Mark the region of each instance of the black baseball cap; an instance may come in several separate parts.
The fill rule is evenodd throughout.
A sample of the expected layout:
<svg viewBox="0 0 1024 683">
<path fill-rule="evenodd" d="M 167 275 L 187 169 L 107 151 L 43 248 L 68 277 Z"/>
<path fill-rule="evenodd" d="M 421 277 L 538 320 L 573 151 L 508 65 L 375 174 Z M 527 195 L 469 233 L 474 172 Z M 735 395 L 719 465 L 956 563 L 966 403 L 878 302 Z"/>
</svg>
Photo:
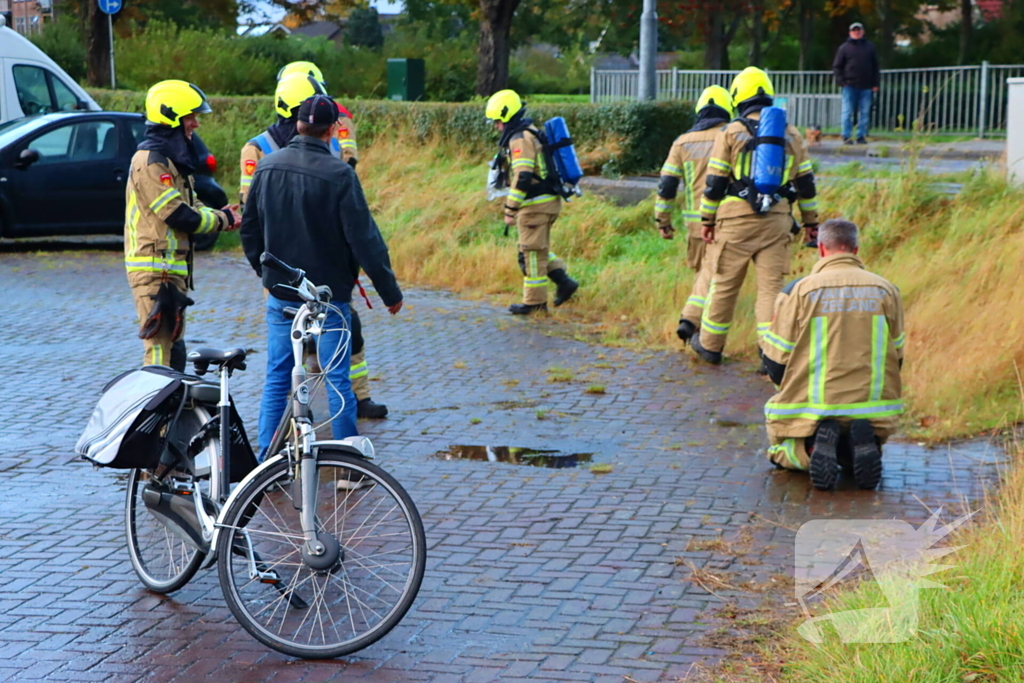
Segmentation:
<svg viewBox="0 0 1024 683">
<path fill-rule="evenodd" d="M 298 110 L 297 120 L 307 124 L 318 125 L 329 125 L 335 123 L 339 117 L 339 111 L 336 103 L 328 95 L 316 94 L 301 103 Z"/>
<path fill-rule="evenodd" d="M 863 24 L 859 22 L 855 22 L 849 26 L 849 30 L 852 31 L 856 29 L 864 30 L 864 28 Z"/>
</svg>

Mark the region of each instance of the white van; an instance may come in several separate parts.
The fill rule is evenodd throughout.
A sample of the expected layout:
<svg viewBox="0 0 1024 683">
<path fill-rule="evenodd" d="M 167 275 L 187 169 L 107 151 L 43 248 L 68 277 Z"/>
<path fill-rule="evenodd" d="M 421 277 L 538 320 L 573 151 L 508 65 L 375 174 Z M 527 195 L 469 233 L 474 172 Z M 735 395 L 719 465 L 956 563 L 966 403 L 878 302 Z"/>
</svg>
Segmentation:
<svg viewBox="0 0 1024 683">
<path fill-rule="evenodd" d="M 74 110 L 101 111 L 101 107 L 62 69 L 42 51 L 26 38 L 6 26 L 2 15 L 0 15 L 0 123 L 35 114 Z"/>
</svg>

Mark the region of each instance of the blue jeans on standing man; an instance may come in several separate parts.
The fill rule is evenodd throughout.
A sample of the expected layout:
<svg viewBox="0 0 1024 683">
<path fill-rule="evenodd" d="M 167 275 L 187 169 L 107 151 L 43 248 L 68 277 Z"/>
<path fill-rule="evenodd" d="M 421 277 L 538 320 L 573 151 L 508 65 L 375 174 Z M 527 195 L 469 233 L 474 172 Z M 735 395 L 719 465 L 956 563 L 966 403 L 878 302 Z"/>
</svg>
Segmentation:
<svg viewBox="0 0 1024 683">
<path fill-rule="evenodd" d="M 351 317 L 349 303 L 334 301 L 331 303 L 343 312 L 344 326 L 336 311 L 329 312 L 324 323 L 325 332 L 320 335 L 318 346 L 320 367 L 328 370 L 328 378 L 333 385 L 325 383 L 324 389 L 327 393 L 329 410 L 334 417 L 332 421 L 333 439 L 359 435 L 356 425 L 357 407 L 350 380 L 351 336 Z M 266 376 L 259 418 L 259 451 L 262 459 L 273 438 L 274 433 L 290 399 L 291 387 L 291 373 L 294 363 L 290 332 L 292 321 L 284 316 L 284 307 L 297 307 L 298 303 L 286 301 L 267 295 L 266 317 L 268 328 L 268 355 Z M 345 345 L 343 358 L 332 359 L 340 343 Z"/>
<path fill-rule="evenodd" d="M 862 139 L 867 137 L 873 97 L 873 92 L 871 88 L 863 89 L 845 86 L 841 89 L 842 101 L 841 115 L 842 119 L 842 140 L 852 139 L 852 132 L 854 112 L 857 112 L 858 124 L 857 139 Z"/>
</svg>

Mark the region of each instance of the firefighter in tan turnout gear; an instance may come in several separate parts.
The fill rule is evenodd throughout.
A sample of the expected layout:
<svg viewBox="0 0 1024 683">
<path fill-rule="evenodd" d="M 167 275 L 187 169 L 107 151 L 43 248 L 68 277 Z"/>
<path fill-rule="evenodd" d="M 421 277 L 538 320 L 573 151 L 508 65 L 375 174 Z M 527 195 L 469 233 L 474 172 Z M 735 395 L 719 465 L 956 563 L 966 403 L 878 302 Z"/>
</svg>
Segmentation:
<svg viewBox="0 0 1024 683">
<path fill-rule="evenodd" d="M 804 225 L 810 238 L 818 223 L 816 192 L 811 164 L 802 138 L 795 127 L 787 125 L 785 137 L 785 164 L 782 186 L 772 199 L 771 207 L 754 207 L 751 198 L 757 196 L 750 177 L 753 153 L 749 147 L 757 143 L 756 126 L 762 109 L 772 105 L 774 90 L 767 73 L 749 66 L 734 78 L 730 88 L 739 116 L 716 136 L 709 165 L 701 211 L 704 239 L 709 245 L 705 258 L 711 273 L 711 282 L 701 321 L 700 333 L 691 337 L 691 345 L 700 357 L 711 364 L 720 363 L 740 290 L 750 263 L 755 264 L 757 280 L 756 318 L 759 338 L 770 325 L 775 298 L 781 289 L 789 269 L 792 218 L 790 205 L 798 199 Z"/>
<path fill-rule="evenodd" d="M 505 200 L 505 223 L 509 226 L 516 225 L 518 230 L 519 250 L 519 264 L 524 276 L 523 302 L 511 305 L 508 310 L 513 314 L 521 315 L 547 309 L 547 279 L 556 284 L 555 307 L 570 299 L 578 288 L 578 283 L 568 275 L 563 261 L 550 251 L 550 234 L 561 208 L 561 198 L 548 181 L 548 164 L 539 133 L 532 120 L 525 117 L 526 109 L 518 94 L 511 90 L 502 90 L 491 96 L 486 107 L 486 117 L 493 122 L 501 133 L 499 147 L 508 164 L 509 180 L 509 193 Z"/>
<path fill-rule="evenodd" d="M 903 307 L 898 289 L 885 279 L 866 270 L 858 255 L 857 226 L 845 220 L 830 220 L 821 225 L 817 236 L 820 258 L 808 276 L 787 285 L 779 295 L 774 320 L 762 338 L 763 364 L 778 390 L 765 406 L 770 460 L 780 468 L 808 470 L 815 488 L 832 490 L 838 477 L 838 463 L 851 470 L 859 487 L 874 490 L 881 477 L 881 446 L 893 432 L 902 409 L 901 371 L 905 342 Z"/>
<path fill-rule="evenodd" d="M 193 249 L 191 235 L 238 228 L 237 204 L 218 210 L 203 206 L 196 196 L 192 174 L 199 160 L 191 137 L 199 125 L 196 114 L 211 112 L 204 93 L 194 85 L 177 80 L 159 82 L 148 91 L 146 102 L 147 125 L 146 136 L 132 159 L 126 190 L 125 256 L 128 280 L 132 290 L 145 350 L 144 364 L 167 365 L 182 372 L 185 368 L 184 308 L 193 303 L 186 293 L 192 286 Z"/>
<path fill-rule="evenodd" d="M 254 174 L 260 160 L 265 156 L 284 147 L 296 134 L 296 111 L 301 102 L 315 94 L 326 94 L 326 86 L 321 70 L 310 62 L 295 62 L 281 68 L 274 97 L 275 109 L 279 119 L 262 133 L 246 142 L 240 153 L 240 200 L 244 206 Z M 340 116 L 337 136 L 331 143 L 331 152 L 355 168 L 358 160 L 355 125 L 348 110 L 338 104 Z"/>
<path fill-rule="evenodd" d="M 688 341 L 699 326 L 710 282 L 710 271 L 703 266 L 706 245 L 702 238 L 699 206 L 706 184 L 705 177 L 715 137 L 733 118 L 734 110 L 731 96 L 725 88 L 715 85 L 704 89 L 696 105 L 697 120 L 691 130 L 676 139 L 662 168 L 655 206 L 655 222 L 663 238 L 673 240 L 675 230 L 672 220 L 674 202 L 680 190 L 682 191 L 683 219 L 687 232 L 687 266 L 698 274 L 680 317 L 676 335 L 685 342 Z"/>
</svg>

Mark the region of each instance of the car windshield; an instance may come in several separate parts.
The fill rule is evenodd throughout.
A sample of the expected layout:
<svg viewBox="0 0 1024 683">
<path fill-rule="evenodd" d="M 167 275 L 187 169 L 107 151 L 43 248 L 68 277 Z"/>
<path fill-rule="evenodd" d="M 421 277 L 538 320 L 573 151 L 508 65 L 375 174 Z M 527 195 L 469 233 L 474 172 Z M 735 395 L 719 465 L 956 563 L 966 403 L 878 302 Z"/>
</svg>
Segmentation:
<svg viewBox="0 0 1024 683">
<path fill-rule="evenodd" d="M 0 124 L 0 150 L 19 140 L 25 135 L 45 125 L 51 121 L 51 118 L 44 115 L 38 115 L 17 119 Z"/>
</svg>

